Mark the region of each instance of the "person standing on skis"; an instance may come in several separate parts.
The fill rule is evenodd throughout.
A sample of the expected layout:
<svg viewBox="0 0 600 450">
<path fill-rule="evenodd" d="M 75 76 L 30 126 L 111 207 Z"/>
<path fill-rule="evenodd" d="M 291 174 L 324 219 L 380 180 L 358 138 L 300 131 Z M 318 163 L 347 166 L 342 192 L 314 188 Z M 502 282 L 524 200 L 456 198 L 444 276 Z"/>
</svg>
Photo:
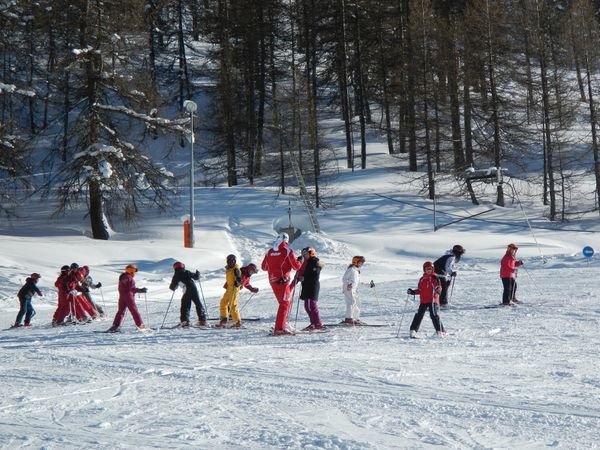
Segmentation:
<svg viewBox="0 0 600 450">
<path fill-rule="evenodd" d="M 70 304 L 67 298 L 68 292 L 66 285 L 69 269 L 69 265 L 63 265 L 60 270 L 60 274 L 57 278 L 54 284 L 58 291 L 58 301 L 57 308 L 53 315 L 52 326 L 54 327 L 64 325 L 64 319 L 69 315 L 70 309 Z"/>
<path fill-rule="evenodd" d="M 231 254 L 226 257 L 226 265 L 225 269 L 226 273 L 226 281 L 224 287 L 226 290 L 220 302 L 220 321 L 215 327 L 222 328 L 226 327 L 230 316 L 231 316 L 233 323 L 232 328 L 240 328 L 242 325 L 238 305 L 238 295 L 242 285 L 242 273 L 237 263 L 237 259 L 235 255 Z"/>
<path fill-rule="evenodd" d="M 92 278 L 89 273 L 90 273 L 88 265 L 85 265 L 78 269 L 81 274 L 80 281 L 83 295 L 94 309 L 98 312 L 98 317 L 105 317 L 105 313 L 102 307 L 97 303 L 93 301 L 91 294 L 90 289 L 97 289 L 103 286 L 100 282 L 94 283 Z"/>
<path fill-rule="evenodd" d="M 206 326 L 207 322 L 205 309 L 200 300 L 198 290 L 194 281 L 200 279 L 200 274 L 198 270 L 193 273 L 185 269 L 185 264 L 178 261 L 173 264 L 174 273 L 169 288 L 170 290 L 175 291 L 178 287 L 182 287 L 183 295 L 181 299 L 180 316 L 180 326 L 185 328 L 190 326 L 190 316 L 191 304 L 194 303 L 198 319 L 198 326 Z"/>
<path fill-rule="evenodd" d="M 129 264 L 125 267 L 125 271 L 120 275 L 118 287 L 119 292 L 118 309 L 111 327 L 107 332 L 117 332 L 124 319 L 126 310 L 129 310 L 138 329 L 142 330 L 146 328 L 135 301 L 135 293 L 146 293 L 148 288 L 137 288 L 134 279 L 135 274 L 138 270 L 136 264 Z"/>
<path fill-rule="evenodd" d="M 407 292 L 410 295 L 420 295 L 420 303 L 419 308 L 410 326 L 410 338 L 418 338 L 417 334 L 421 323 L 425 313 L 428 310 L 437 335 L 441 336 L 445 336 L 445 331 L 440 319 L 438 312 L 439 304 L 439 294 L 441 293 L 444 280 L 439 280 L 434 272 L 434 264 L 428 261 L 423 264 L 424 274 L 419 281 L 417 290 L 409 288 Z"/>
<path fill-rule="evenodd" d="M 460 245 L 454 245 L 452 249 L 448 250 L 444 255 L 437 259 L 434 263 L 434 270 L 440 280 L 442 290 L 438 300 L 441 307 L 446 307 L 448 304 L 448 289 L 456 276 L 455 266 L 460 260 L 465 251 L 465 249 Z"/>
<path fill-rule="evenodd" d="M 298 278 L 302 286 L 299 298 L 304 300 L 304 307 L 310 321 L 310 325 L 302 331 L 308 331 L 321 329 L 325 328 L 321 321 L 318 306 L 318 299 L 320 287 L 320 273 L 325 264 L 316 257 L 314 248 L 310 247 L 306 247 L 302 251 L 301 255 L 304 260 L 301 268 L 298 272 L 302 271 Z"/>
<path fill-rule="evenodd" d="M 241 273 L 241 284 L 240 289 L 245 288 L 254 294 L 259 293 L 259 288 L 250 285 L 250 279 L 252 275 L 258 273 L 257 266 L 253 263 L 251 263 L 245 266 L 240 269 Z"/>
<path fill-rule="evenodd" d="M 26 280 L 25 284 L 22 286 L 17 295 L 20 304 L 20 308 L 16 317 L 15 324 L 11 327 L 14 328 L 23 326 L 27 327 L 31 326 L 31 319 L 36 314 L 31 302 L 34 295 L 42 296 L 42 293 L 37 286 L 37 282 L 42 276 L 38 273 L 32 273 Z M 20 322 L 25 318 L 24 325 Z"/>
<path fill-rule="evenodd" d="M 362 323 L 359 318 L 360 316 L 360 301 L 358 295 L 358 288 L 360 281 L 360 268 L 365 264 L 365 258 L 362 256 L 354 256 L 350 265 L 349 265 L 342 278 L 342 290 L 345 298 L 346 306 L 346 312 L 344 321 L 341 323 L 352 325 L 361 325 Z"/>
<path fill-rule="evenodd" d="M 516 254 L 518 250 L 518 246 L 511 242 L 507 247 L 506 253 L 501 260 L 500 275 L 503 285 L 502 305 L 509 306 L 513 305 L 519 301 L 515 297 L 517 287 L 516 278 L 516 267 L 521 267 L 524 263 L 520 260 L 516 260 Z"/>
<path fill-rule="evenodd" d="M 286 328 L 287 315 L 291 304 L 290 274 L 291 270 L 297 270 L 301 268 L 302 263 L 297 260 L 292 249 L 288 247 L 289 237 L 286 233 L 281 233 L 275 241 L 272 247 L 267 253 L 264 258 L 261 265 L 262 270 L 267 271 L 269 282 L 277 300 L 279 305 L 273 334 L 279 335 L 292 334 Z"/>
</svg>

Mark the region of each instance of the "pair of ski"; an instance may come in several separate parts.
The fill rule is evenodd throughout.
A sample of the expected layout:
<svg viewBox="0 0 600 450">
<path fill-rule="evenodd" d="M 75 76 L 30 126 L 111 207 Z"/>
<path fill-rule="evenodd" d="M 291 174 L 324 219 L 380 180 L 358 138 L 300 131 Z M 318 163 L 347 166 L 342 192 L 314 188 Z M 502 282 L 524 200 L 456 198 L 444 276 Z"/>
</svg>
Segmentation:
<svg viewBox="0 0 600 450">
<path fill-rule="evenodd" d="M 273 330 L 269 331 L 269 336 L 287 336 L 301 334 L 306 334 L 310 335 L 312 334 L 327 333 L 331 331 L 330 328 L 340 327 L 341 328 L 368 327 L 388 327 L 389 325 L 385 324 L 381 324 L 351 323 L 341 322 L 339 323 L 329 324 L 325 324 L 324 328 L 318 329 L 311 329 L 307 328 L 300 330 L 291 331 L 290 333 L 282 334 L 274 334 Z"/>
</svg>

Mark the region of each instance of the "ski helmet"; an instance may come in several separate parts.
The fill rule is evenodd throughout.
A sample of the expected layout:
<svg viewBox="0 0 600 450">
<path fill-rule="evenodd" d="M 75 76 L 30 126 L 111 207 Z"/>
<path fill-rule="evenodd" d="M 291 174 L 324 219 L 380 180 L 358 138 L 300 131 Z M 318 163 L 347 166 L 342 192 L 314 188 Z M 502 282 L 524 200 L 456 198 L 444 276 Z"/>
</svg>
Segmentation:
<svg viewBox="0 0 600 450">
<path fill-rule="evenodd" d="M 231 254 L 229 254 L 226 259 L 227 265 L 229 267 L 233 267 L 236 263 L 237 259 L 235 255 Z"/>
<path fill-rule="evenodd" d="M 76 263 L 72 263 L 70 266 L 70 270 L 71 270 L 75 271 L 79 269 L 79 265 Z"/>
<path fill-rule="evenodd" d="M 173 269 L 185 269 L 185 264 L 181 262 L 177 261 L 173 264 Z"/>
<path fill-rule="evenodd" d="M 258 272 L 257 266 L 253 263 L 250 263 L 246 268 L 247 272 L 251 274 L 254 274 Z"/>
<path fill-rule="evenodd" d="M 452 249 L 452 252 L 457 256 L 459 256 L 465 253 L 465 249 L 460 245 L 454 245 Z"/>
<path fill-rule="evenodd" d="M 128 264 L 125 268 L 125 272 L 131 274 L 129 275 L 134 275 L 138 270 L 137 266 L 134 264 Z"/>
<path fill-rule="evenodd" d="M 280 233 L 278 237 L 281 242 L 289 243 L 289 235 L 287 233 L 283 232 L 281 233 Z"/>
<path fill-rule="evenodd" d="M 432 262 L 428 261 L 423 264 L 423 270 L 424 272 L 427 268 L 431 268 L 434 269 L 434 264 Z"/>
<path fill-rule="evenodd" d="M 362 256 L 354 256 L 352 259 L 352 265 L 357 265 L 366 263 L 365 262 L 365 258 Z"/>
<path fill-rule="evenodd" d="M 38 273 L 32 273 L 30 276 L 31 279 L 35 281 L 39 280 L 41 277 L 42 276 Z"/>
<path fill-rule="evenodd" d="M 61 270 L 61 273 L 67 273 L 69 270 L 69 266 L 67 265 L 63 265 L 60 270 Z"/>
<path fill-rule="evenodd" d="M 516 244 L 512 243 L 511 242 L 508 246 L 507 245 L 508 249 L 513 249 L 517 250 L 519 248 Z"/>
<path fill-rule="evenodd" d="M 87 276 L 89 273 L 89 267 L 86 265 L 85 264 L 82 268 L 84 275 L 85 276 Z"/>
</svg>

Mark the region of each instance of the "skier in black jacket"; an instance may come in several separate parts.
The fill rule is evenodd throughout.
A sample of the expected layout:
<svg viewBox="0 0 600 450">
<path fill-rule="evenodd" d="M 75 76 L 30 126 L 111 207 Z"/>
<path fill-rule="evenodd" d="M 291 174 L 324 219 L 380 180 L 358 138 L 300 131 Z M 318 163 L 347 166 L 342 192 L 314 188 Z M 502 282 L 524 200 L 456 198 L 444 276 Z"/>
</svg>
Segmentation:
<svg viewBox="0 0 600 450">
<path fill-rule="evenodd" d="M 315 255 L 315 248 L 307 247 L 302 250 L 302 258 L 304 258 L 304 262 L 298 273 L 298 278 L 301 283 L 302 288 L 301 290 L 300 299 L 304 300 L 304 306 L 310 320 L 310 325 L 303 330 L 309 331 L 325 328 L 321 321 L 318 306 L 318 299 L 320 287 L 320 273 L 324 265 Z"/>
<path fill-rule="evenodd" d="M 194 273 L 185 269 L 185 265 L 180 262 L 174 262 L 173 267 L 175 272 L 172 279 L 169 289 L 175 291 L 180 285 L 184 292 L 181 299 L 180 320 L 180 327 L 190 327 L 190 311 L 192 301 L 195 305 L 198 318 L 198 326 L 207 326 L 206 312 L 200 300 L 197 288 L 193 280 L 199 280 L 200 274 L 198 270 Z"/>
<path fill-rule="evenodd" d="M 439 303 L 441 307 L 446 307 L 448 304 L 448 289 L 456 275 L 455 266 L 460 260 L 462 255 L 465 253 L 465 249 L 460 245 L 454 245 L 452 249 L 448 250 L 444 255 L 437 259 L 434 263 L 434 270 L 440 281 L 442 290 L 439 299 Z"/>
<path fill-rule="evenodd" d="M 23 326 L 21 323 L 24 315 L 25 317 L 24 326 L 29 327 L 32 318 L 35 314 L 35 311 L 31 303 L 32 298 L 34 294 L 41 296 L 43 295 L 36 285 L 41 276 L 39 273 L 33 273 L 27 278 L 25 283 L 19 291 L 17 295 L 20 303 L 20 308 L 13 327 L 19 327 Z"/>
</svg>

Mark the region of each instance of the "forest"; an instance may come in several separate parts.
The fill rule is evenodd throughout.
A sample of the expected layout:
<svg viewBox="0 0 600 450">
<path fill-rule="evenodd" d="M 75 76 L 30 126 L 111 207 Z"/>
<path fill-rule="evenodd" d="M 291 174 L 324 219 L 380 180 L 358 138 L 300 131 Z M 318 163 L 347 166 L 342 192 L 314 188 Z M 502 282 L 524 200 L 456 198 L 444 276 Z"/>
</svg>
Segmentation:
<svg viewBox="0 0 600 450">
<path fill-rule="evenodd" d="M 503 207 L 508 196 L 501 169 L 508 168 L 526 181 L 541 186 L 539 202 L 546 206 L 549 221 L 565 221 L 600 209 L 600 153 L 597 135 L 600 55 L 599 3 L 591 0 L 105 0 L 0 0 L 0 210 L 5 218 L 16 215 L 24 192 L 56 200 L 56 215 L 76 205 L 85 205 L 94 239 L 108 239 L 111 224 L 115 219 L 134 220 L 147 207 L 167 208 L 179 186 L 168 160 L 176 148 L 189 145 L 190 115 L 182 108 L 186 99 L 202 100 L 194 130 L 205 138 L 198 150 L 206 154 L 195 166 L 212 184 L 271 183 L 285 192 L 290 171 L 300 170 L 315 208 L 323 207 L 322 183 L 333 152 L 324 135 L 324 120 L 337 119 L 341 125 L 346 169 L 359 170 L 369 167 L 366 148 L 369 135 L 376 133 L 398 159 L 398 169 L 422 174 L 423 195 L 434 198 L 437 178 L 457 179 L 455 194 L 478 205 L 480 190 L 472 169 L 496 168 L 495 204 Z M 163 154 L 149 152 L 153 141 L 161 142 Z"/>
</svg>

